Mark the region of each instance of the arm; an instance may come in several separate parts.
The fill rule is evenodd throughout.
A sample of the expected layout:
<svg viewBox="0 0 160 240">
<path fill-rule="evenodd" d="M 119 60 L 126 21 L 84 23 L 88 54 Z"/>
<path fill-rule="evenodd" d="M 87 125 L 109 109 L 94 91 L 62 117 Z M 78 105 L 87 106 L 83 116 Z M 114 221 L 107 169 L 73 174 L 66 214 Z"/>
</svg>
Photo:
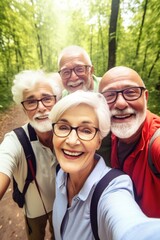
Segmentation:
<svg viewBox="0 0 160 240">
<path fill-rule="evenodd" d="M 124 234 L 140 224 L 147 222 L 149 219 L 143 213 L 135 201 L 133 196 L 133 192 L 132 183 L 130 179 L 127 175 L 122 175 L 122 176 L 115 178 L 104 191 L 99 201 L 98 208 L 98 227 L 99 235 L 100 239 L 112 239 L 116 240 L 123 239 Z"/>
<path fill-rule="evenodd" d="M 160 136 L 156 138 L 153 143 L 150 149 L 150 151 L 152 162 L 155 166 L 158 172 L 160 173 Z"/>
<path fill-rule="evenodd" d="M 1 200 L 7 189 L 10 183 L 10 178 L 6 175 L 0 172 L 0 200 Z"/>
</svg>

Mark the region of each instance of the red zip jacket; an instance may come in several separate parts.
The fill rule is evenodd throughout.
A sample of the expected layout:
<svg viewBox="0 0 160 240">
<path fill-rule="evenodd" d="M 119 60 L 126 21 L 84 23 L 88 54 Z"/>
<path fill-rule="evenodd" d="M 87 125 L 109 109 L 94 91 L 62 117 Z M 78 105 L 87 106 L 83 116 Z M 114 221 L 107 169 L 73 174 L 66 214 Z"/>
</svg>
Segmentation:
<svg viewBox="0 0 160 240">
<path fill-rule="evenodd" d="M 125 159 L 124 164 L 122 170 L 130 176 L 134 183 L 136 191 L 137 197 L 137 202 L 143 211 L 147 216 L 152 217 L 160 218 L 160 178 L 156 177 L 150 168 L 148 164 L 148 148 L 149 142 L 156 129 L 160 127 L 160 117 L 154 114 L 147 110 L 147 116 L 143 126 L 141 138 L 134 151 Z M 160 172 L 160 137 L 157 137 L 152 145 L 151 151 L 152 161 L 155 165 L 158 171 Z M 111 162 L 111 166 L 116 168 L 120 168 L 117 155 L 117 137 L 112 134 L 112 145 Z"/>
</svg>

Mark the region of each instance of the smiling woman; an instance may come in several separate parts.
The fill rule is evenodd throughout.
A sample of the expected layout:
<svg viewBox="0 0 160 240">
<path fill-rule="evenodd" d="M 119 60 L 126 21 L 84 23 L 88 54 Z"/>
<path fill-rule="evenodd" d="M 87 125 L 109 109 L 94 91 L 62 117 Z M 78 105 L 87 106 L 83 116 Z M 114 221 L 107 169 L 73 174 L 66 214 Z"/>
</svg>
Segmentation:
<svg viewBox="0 0 160 240">
<path fill-rule="evenodd" d="M 53 222 L 56 239 L 61 239 L 65 240 L 74 238 L 75 239 L 92 240 L 94 237 L 91 227 L 90 214 L 89 210 L 93 193 L 97 184 L 111 169 L 105 165 L 103 158 L 94 152 L 100 147 L 102 139 L 107 135 L 110 129 L 110 115 L 107 103 L 103 95 L 98 93 L 79 90 L 63 98 L 55 104 L 51 111 L 49 116 L 52 121 L 53 131 L 53 144 L 56 156 L 61 168 L 58 172 L 56 182 L 56 197 L 53 208 Z M 142 212 L 134 200 L 134 196 L 132 182 L 128 175 L 123 174 L 116 177 L 110 182 L 109 186 L 105 188 L 100 198 L 97 211 L 98 235 L 101 240 L 119 240 L 127 236 L 127 240 L 131 240 L 135 233 L 135 228 L 137 233 L 139 225 L 155 221 L 160 227 L 160 221 L 147 218 Z M 121 201 L 121 207 L 118 206 Z"/>
</svg>

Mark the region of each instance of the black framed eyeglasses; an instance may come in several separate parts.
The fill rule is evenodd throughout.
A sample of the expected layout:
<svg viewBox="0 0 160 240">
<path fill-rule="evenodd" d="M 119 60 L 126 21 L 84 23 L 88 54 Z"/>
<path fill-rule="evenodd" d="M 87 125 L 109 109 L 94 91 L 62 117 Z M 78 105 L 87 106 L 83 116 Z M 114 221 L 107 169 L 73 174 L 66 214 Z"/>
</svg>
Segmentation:
<svg viewBox="0 0 160 240">
<path fill-rule="evenodd" d="M 60 75 L 62 79 L 69 79 L 71 76 L 73 70 L 75 74 L 80 77 L 87 73 L 88 68 L 92 66 L 89 65 L 79 65 L 75 66 L 75 67 L 71 69 L 67 68 L 62 69 L 59 71 L 58 72 Z"/>
<path fill-rule="evenodd" d="M 46 96 L 40 99 L 29 99 L 21 102 L 21 103 L 25 109 L 25 110 L 29 111 L 36 110 L 38 108 L 39 102 L 43 102 L 41 103 L 46 107 L 52 107 L 56 102 L 56 95 L 48 95 L 50 96 Z"/>
<path fill-rule="evenodd" d="M 85 125 L 83 126 L 73 127 L 67 124 L 63 123 L 54 123 L 52 124 L 53 128 L 53 131 L 55 135 L 61 138 L 63 138 L 68 137 L 72 130 L 75 130 L 77 135 L 79 139 L 86 141 L 89 141 L 93 139 L 96 135 L 96 134 L 99 130 L 100 129 L 91 126 Z"/>
<path fill-rule="evenodd" d="M 126 101 L 133 101 L 139 99 L 141 97 L 143 89 L 144 90 L 146 90 L 146 88 L 142 87 L 128 87 L 130 88 L 126 88 L 122 90 L 107 90 L 103 92 L 102 93 L 105 98 L 108 104 L 109 103 L 114 103 L 117 99 L 119 93 L 121 93 L 123 97 Z"/>
</svg>

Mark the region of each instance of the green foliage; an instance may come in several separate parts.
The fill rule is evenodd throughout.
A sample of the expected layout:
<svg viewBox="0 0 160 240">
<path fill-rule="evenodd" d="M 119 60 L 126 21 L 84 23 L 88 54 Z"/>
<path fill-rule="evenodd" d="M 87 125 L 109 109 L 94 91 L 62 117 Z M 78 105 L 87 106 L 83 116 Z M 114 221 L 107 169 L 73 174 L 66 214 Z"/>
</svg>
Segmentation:
<svg viewBox="0 0 160 240">
<path fill-rule="evenodd" d="M 2 112 L 6 110 L 10 105 L 12 102 L 12 98 L 11 89 L 10 91 L 11 87 L 8 83 L 8 85 L 1 85 L 0 92 L 0 99 L 1 97 L 0 106 L 0 112 Z"/>
<path fill-rule="evenodd" d="M 108 61 L 108 37 L 109 23 L 111 11 L 111 2 L 115 0 L 91 0 L 87 1 L 83 0 L 63 0 L 59 1 L 55 0 L 4 0 L 0 2 L 0 94 L 1 98 L 0 105 L 5 107 L 11 99 L 11 94 L 9 89 L 12 84 L 12 80 L 15 74 L 24 69 L 35 69 L 42 68 L 49 72 L 54 72 L 58 70 L 57 61 L 59 53 L 65 46 L 73 44 L 83 46 L 90 55 L 94 66 L 96 75 L 101 76 L 107 71 Z M 150 93 L 149 102 L 149 108 L 156 113 L 160 114 L 159 103 L 158 105 L 160 88 L 156 87 L 160 85 L 160 27 L 160 20 L 159 15 L 160 1 L 156 0 L 121 0 L 117 26 L 116 40 L 117 44 L 116 57 L 116 65 L 126 65 L 136 70 L 142 77 Z"/>
</svg>

